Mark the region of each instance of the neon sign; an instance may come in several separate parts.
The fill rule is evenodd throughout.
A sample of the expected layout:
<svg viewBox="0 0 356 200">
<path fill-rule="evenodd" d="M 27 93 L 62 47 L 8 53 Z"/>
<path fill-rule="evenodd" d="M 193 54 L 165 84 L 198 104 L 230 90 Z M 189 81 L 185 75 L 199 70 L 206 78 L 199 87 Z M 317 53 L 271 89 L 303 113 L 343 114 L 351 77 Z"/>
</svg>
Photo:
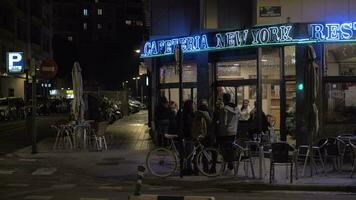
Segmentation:
<svg viewBox="0 0 356 200">
<path fill-rule="evenodd" d="M 286 24 L 271 26 L 261 26 L 243 30 L 209 33 L 200 35 L 177 38 L 163 40 L 147 41 L 144 45 L 144 47 L 140 58 L 146 58 L 159 56 L 172 55 L 177 44 L 182 44 L 182 49 L 183 53 L 191 53 L 205 51 L 214 51 L 228 49 L 232 49 L 248 47 L 270 46 L 277 45 L 290 45 L 305 44 L 325 42 L 356 42 L 356 22 L 347 22 L 345 23 L 324 23 L 302 24 Z M 298 28 L 302 26 L 302 30 Z"/>
<path fill-rule="evenodd" d="M 182 49 L 183 53 L 218 50 L 226 48 L 238 48 L 251 46 L 255 46 L 278 43 L 286 42 L 290 42 L 294 41 L 293 36 L 293 25 L 278 25 L 280 26 L 261 27 L 257 27 L 252 29 L 248 29 L 235 31 L 225 32 L 211 33 L 194 36 L 176 38 L 164 40 L 148 41 L 144 44 L 143 51 L 141 55 L 142 58 L 152 57 L 156 56 L 173 55 L 175 47 L 178 43 L 182 45 Z"/>
<path fill-rule="evenodd" d="M 356 35 L 356 22 L 349 22 L 345 23 L 336 23 L 316 24 L 310 24 L 309 27 L 310 40 L 325 41 L 335 41 L 346 40 L 355 39 Z"/>
</svg>

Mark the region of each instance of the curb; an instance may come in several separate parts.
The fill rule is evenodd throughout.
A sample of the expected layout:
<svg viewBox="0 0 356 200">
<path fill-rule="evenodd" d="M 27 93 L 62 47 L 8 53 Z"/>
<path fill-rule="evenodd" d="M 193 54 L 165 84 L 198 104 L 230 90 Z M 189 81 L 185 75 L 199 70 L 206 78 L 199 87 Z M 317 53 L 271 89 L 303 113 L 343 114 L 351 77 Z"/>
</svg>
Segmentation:
<svg viewBox="0 0 356 200">
<path fill-rule="evenodd" d="M 213 197 L 195 196 L 169 196 L 151 195 L 141 195 L 139 196 L 129 196 L 128 200 L 215 200 L 215 198 Z"/>
</svg>

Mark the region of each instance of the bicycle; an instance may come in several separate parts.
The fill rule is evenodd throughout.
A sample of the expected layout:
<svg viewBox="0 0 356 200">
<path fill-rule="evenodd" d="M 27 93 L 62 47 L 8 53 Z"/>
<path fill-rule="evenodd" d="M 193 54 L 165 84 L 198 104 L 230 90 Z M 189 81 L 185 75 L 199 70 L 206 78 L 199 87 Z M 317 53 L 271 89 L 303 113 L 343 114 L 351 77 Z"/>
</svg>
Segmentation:
<svg viewBox="0 0 356 200">
<path fill-rule="evenodd" d="M 163 136 L 171 142 L 168 148 L 160 147 L 152 150 L 147 154 L 146 161 L 146 165 L 148 170 L 154 175 L 158 177 L 167 177 L 178 171 L 179 152 L 174 141 L 175 138 L 178 138 L 178 135 L 166 134 Z M 196 165 L 199 172 L 205 176 L 212 177 L 219 176 L 224 172 L 226 164 L 220 151 L 214 148 L 207 148 L 203 145 L 201 141 L 204 138 L 200 136 L 197 141 L 193 148 L 193 150 L 188 156 L 184 157 L 184 163 L 191 159 Z"/>
</svg>

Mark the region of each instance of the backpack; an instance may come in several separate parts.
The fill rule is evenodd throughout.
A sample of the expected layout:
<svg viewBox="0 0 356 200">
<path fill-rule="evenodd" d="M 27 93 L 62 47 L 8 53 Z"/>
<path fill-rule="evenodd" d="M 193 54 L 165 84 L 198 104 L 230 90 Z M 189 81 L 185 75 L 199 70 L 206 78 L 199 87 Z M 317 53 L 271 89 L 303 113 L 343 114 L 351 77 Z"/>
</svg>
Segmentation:
<svg viewBox="0 0 356 200">
<path fill-rule="evenodd" d="M 202 116 L 200 115 L 196 115 L 193 120 L 192 125 L 192 138 L 197 139 L 199 135 L 201 135 L 205 137 L 207 136 L 208 130 L 206 119 Z"/>
</svg>

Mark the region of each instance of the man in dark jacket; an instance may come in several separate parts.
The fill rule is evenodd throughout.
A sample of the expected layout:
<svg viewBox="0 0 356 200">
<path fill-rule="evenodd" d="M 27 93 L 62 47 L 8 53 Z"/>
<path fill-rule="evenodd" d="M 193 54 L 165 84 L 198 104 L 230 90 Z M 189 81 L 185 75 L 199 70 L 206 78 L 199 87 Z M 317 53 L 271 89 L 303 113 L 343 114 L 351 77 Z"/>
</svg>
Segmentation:
<svg viewBox="0 0 356 200">
<path fill-rule="evenodd" d="M 155 123 L 157 131 L 157 144 L 160 146 L 166 146 L 167 142 L 165 136 L 164 138 L 164 134 L 168 134 L 168 132 L 170 121 L 172 117 L 172 112 L 170 108 L 169 107 L 168 101 L 166 97 L 162 96 L 163 97 L 160 97 L 159 103 L 156 108 Z"/>
</svg>

